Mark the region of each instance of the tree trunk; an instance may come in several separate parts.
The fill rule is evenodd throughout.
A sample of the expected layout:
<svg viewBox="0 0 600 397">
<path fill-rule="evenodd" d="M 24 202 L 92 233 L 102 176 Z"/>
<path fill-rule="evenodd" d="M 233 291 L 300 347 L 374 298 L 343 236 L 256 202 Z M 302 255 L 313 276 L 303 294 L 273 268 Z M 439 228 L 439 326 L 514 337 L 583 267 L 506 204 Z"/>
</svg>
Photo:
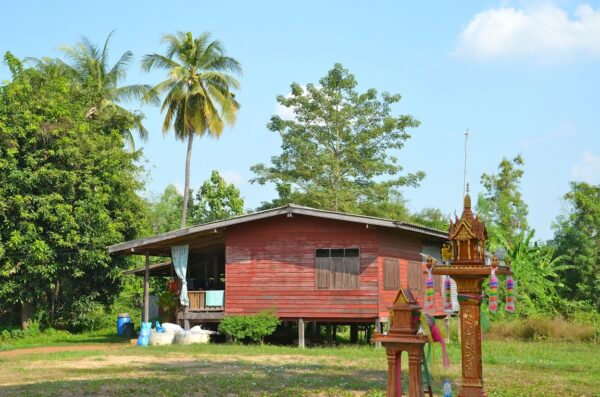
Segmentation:
<svg viewBox="0 0 600 397">
<path fill-rule="evenodd" d="M 50 322 L 53 327 L 55 318 L 56 308 L 58 305 L 58 299 L 60 287 L 60 279 L 57 277 L 55 281 L 55 287 L 52 295 L 51 308 L 51 320 Z"/>
<path fill-rule="evenodd" d="M 23 302 L 21 305 L 21 326 L 23 330 L 26 330 L 29 326 L 31 322 L 31 319 L 33 315 L 33 303 L 31 302 Z"/>
<path fill-rule="evenodd" d="M 187 210 L 189 200 L 190 180 L 190 166 L 192 150 L 192 146 L 194 135 L 193 133 L 189 133 L 188 140 L 188 145 L 186 157 L 185 172 L 185 180 L 183 202 L 183 206 L 181 224 L 180 228 L 185 228 L 187 224 Z"/>
</svg>

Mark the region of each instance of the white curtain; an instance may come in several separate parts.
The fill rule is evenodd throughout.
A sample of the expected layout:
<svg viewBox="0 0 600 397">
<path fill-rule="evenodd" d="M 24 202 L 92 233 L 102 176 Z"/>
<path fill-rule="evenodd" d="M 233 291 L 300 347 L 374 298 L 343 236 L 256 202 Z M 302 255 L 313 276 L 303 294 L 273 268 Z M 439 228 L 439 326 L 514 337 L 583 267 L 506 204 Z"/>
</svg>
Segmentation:
<svg viewBox="0 0 600 397">
<path fill-rule="evenodd" d="M 183 245 L 179 246 L 171 246 L 172 260 L 175 271 L 181 282 L 180 301 L 181 305 L 185 306 L 189 306 L 189 301 L 188 294 L 186 277 L 188 257 L 189 249 L 189 245 Z"/>
</svg>

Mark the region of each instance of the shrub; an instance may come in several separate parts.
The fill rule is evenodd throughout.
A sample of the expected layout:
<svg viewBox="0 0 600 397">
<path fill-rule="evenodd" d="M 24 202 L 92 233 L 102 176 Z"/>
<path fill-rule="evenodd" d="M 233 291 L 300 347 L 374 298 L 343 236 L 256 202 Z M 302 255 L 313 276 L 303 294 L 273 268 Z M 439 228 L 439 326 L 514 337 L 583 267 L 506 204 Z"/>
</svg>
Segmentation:
<svg viewBox="0 0 600 397">
<path fill-rule="evenodd" d="M 237 316 L 228 316 L 223 319 L 219 326 L 219 331 L 229 335 L 235 341 L 250 341 L 263 343 L 265 337 L 272 334 L 280 323 L 279 319 L 272 308 L 268 310 L 263 310 L 258 313 L 253 315 Z"/>
<path fill-rule="evenodd" d="M 77 331 L 92 331 L 110 327 L 114 321 L 106 312 L 104 306 L 90 299 L 79 299 L 73 304 L 66 322 L 69 329 Z"/>
</svg>

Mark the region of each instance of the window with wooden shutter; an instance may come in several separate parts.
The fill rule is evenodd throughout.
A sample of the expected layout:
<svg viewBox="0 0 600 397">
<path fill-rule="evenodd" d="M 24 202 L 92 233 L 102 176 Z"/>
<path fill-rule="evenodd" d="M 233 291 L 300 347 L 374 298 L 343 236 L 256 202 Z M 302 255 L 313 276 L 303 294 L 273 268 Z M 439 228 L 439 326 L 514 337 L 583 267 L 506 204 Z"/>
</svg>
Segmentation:
<svg viewBox="0 0 600 397">
<path fill-rule="evenodd" d="M 318 249 L 316 252 L 316 287 L 319 289 L 328 289 L 330 284 L 330 254 L 328 249 Z"/>
<path fill-rule="evenodd" d="M 408 267 L 408 287 L 417 294 L 423 293 L 423 268 L 421 262 L 409 262 Z"/>
<path fill-rule="evenodd" d="M 350 249 L 337 248 L 333 249 L 316 249 L 316 285 L 317 289 L 359 289 L 360 265 L 360 260 L 359 249 L 350 248 Z"/>
<path fill-rule="evenodd" d="M 384 258 L 383 263 L 383 282 L 384 290 L 398 290 L 400 287 L 400 266 L 399 259 L 393 258 Z"/>
</svg>

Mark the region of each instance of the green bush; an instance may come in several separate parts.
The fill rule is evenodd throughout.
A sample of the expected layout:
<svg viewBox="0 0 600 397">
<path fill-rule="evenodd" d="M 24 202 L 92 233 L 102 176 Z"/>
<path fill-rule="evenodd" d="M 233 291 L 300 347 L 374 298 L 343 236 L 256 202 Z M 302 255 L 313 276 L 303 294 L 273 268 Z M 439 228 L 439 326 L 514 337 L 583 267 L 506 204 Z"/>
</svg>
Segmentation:
<svg viewBox="0 0 600 397">
<path fill-rule="evenodd" d="M 272 334 L 280 323 L 279 319 L 276 315 L 274 309 L 263 310 L 258 313 L 253 315 L 237 316 L 228 316 L 223 319 L 219 326 L 219 331 L 228 335 L 236 342 L 250 341 L 263 343 L 265 337 Z"/>
<path fill-rule="evenodd" d="M 66 320 L 69 329 L 79 332 L 84 331 L 92 331 L 110 327 L 114 323 L 114 319 L 106 312 L 105 307 L 101 304 L 92 300 L 86 299 L 78 299 L 72 306 L 70 315 Z"/>
<path fill-rule="evenodd" d="M 7 342 L 22 339 L 28 337 L 37 336 L 41 334 L 42 332 L 39 325 L 39 322 L 33 321 L 29 325 L 28 329 L 24 330 L 20 328 L 14 327 L 10 327 L 0 328 L 0 342 Z"/>
</svg>

